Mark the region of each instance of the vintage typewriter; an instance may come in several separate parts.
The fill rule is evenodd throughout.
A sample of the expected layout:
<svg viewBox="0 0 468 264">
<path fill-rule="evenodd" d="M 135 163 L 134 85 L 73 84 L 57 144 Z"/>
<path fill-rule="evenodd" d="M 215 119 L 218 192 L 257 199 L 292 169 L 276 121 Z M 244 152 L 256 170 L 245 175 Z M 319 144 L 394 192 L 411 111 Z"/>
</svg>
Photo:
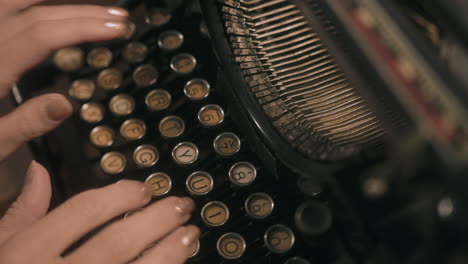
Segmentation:
<svg viewBox="0 0 468 264">
<path fill-rule="evenodd" d="M 17 85 L 15 96 L 18 103 L 44 92 L 59 92 L 67 95 L 74 104 L 74 116 L 54 132 L 34 142 L 31 146 L 41 162 L 47 164 L 53 176 L 56 204 L 77 192 L 129 178 L 152 183 L 155 201 L 169 195 L 192 195 L 197 205 L 195 216 L 191 221 L 202 229 L 200 246 L 187 263 L 273 263 L 296 264 L 333 263 L 466 263 L 468 259 L 465 243 L 468 224 L 466 188 L 468 101 L 466 70 L 466 5 L 461 1 L 448 4 L 441 1 L 301 0 L 229 0 L 123 1 L 115 4 L 130 9 L 132 21 L 126 38 L 104 43 L 90 43 L 63 49 L 26 75 Z"/>
</svg>

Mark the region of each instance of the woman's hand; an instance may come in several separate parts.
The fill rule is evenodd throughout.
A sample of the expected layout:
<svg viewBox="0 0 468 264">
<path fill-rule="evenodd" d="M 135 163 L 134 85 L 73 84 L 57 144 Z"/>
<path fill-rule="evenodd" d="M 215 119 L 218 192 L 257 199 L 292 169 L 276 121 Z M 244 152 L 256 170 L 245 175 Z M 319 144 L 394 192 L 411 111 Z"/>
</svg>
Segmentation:
<svg viewBox="0 0 468 264">
<path fill-rule="evenodd" d="M 15 83 L 23 73 L 47 57 L 54 50 L 83 42 L 99 41 L 108 40 L 124 35 L 127 31 L 127 20 L 128 14 L 126 10 L 115 8 L 85 5 L 75 6 L 38 6 L 27 8 L 39 0 L 1 0 L 0 7 L 0 97 L 5 97 Z M 63 96 L 56 94 L 48 94 L 33 99 L 27 102 L 10 114 L 0 119 L 0 160 L 2 160 L 24 142 L 43 134 L 56 127 L 71 114 L 72 108 L 70 104 Z"/>
<path fill-rule="evenodd" d="M 194 202 L 188 198 L 170 197 L 155 203 L 123 220 L 118 220 L 106 227 L 68 255 L 62 256 L 63 252 L 89 232 L 123 213 L 145 206 L 151 199 L 150 187 L 141 182 L 124 180 L 100 189 L 89 190 L 72 198 L 48 214 L 46 214 L 50 198 L 50 185 L 48 173 L 40 164 L 33 162 L 28 170 L 23 191 L 0 222 L 0 264 L 18 264 L 29 263 L 46 264 L 57 263 L 78 264 L 87 263 L 106 264 L 125 263 L 146 264 L 160 263 L 169 264 L 182 264 L 196 249 L 200 230 L 194 226 L 181 226 L 189 219 L 194 208 Z M 144 251 L 144 255 L 134 261 L 134 259 Z M 145 250 L 156 242 L 153 248 Z"/>
<path fill-rule="evenodd" d="M 47 215 L 51 193 L 49 176 L 46 170 L 37 163 L 33 162 L 28 171 L 22 193 L 0 221 L 0 264 L 19 264 L 32 262 L 40 264 L 59 263 L 100 263 L 129 263 L 144 251 L 144 255 L 131 263 L 160 263 L 171 264 L 182 263 L 196 249 L 199 233 L 199 229 L 193 226 L 180 227 L 189 219 L 194 207 L 192 199 L 171 197 L 155 203 L 125 219 L 113 222 L 70 253 L 63 257 L 64 251 L 91 231 L 123 213 L 143 206 L 149 202 L 151 198 L 149 187 L 142 183 L 133 181 L 124 181 L 99 189 L 87 191 L 74 197 Z M 30 7 L 39 0 L 1 0 L 0 8 L 0 97 L 6 96 L 13 85 L 22 74 L 45 58 L 54 50 L 82 42 L 108 40 L 124 35 L 127 31 L 127 12 L 121 9 L 92 6 L 72 6 Z M 33 99 L 22 105 L 13 112 L 0 118 L 0 161 L 25 142 L 49 131 L 57 126 L 71 114 L 72 110 L 70 103 L 62 96 L 57 94 L 48 94 Z M 153 243 L 158 242 L 153 248 L 145 251 Z"/>
</svg>

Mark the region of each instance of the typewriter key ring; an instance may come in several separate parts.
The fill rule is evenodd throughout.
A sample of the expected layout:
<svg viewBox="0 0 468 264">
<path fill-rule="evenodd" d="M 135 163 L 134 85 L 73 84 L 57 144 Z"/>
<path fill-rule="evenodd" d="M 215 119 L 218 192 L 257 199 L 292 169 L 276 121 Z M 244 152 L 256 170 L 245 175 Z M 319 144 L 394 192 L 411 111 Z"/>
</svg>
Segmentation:
<svg viewBox="0 0 468 264">
<path fill-rule="evenodd" d="M 172 186 L 172 182 L 170 177 L 165 173 L 159 172 L 155 172 L 157 173 L 154 173 L 149 176 L 148 177 L 145 182 L 151 185 L 152 195 L 155 197 L 162 196 L 166 194 L 171 190 Z"/>
<path fill-rule="evenodd" d="M 192 164 L 198 159 L 199 151 L 196 145 L 192 143 L 188 142 L 184 142 L 177 144 L 173 149 L 172 154 L 173 160 L 179 165 L 188 165 Z"/>
<path fill-rule="evenodd" d="M 78 100 L 85 101 L 91 99 L 94 94 L 95 90 L 95 85 L 93 81 L 86 79 L 80 79 L 73 82 L 69 91 L 69 95 L 74 98 Z"/>
<path fill-rule="evenodd" d="M 204 79 L 193 79 L 189 81 L 188 81 L 184 87 L 184 94 L 191 100 L 197 101 L 205 98 L 209 96 L 210 90 L 210 86 L 208 82 Z"/>
<path fill-rule="evenodd" d="M 53 61 L 56 67 L 61 70 L 65 72 L 71 72 L 76 71 L 80 69 L 84 63 L 84 53 L 80 48 L 74 47 L 69 47 L 61 49 L 55 53 L 53 57 Z"/>
<path fill-rule="evenodd" d="M 229 217 L 229 210 L 227 206 L 223 203 L 218 201 L 213 201 L 208 203 L 204 206 L 203 207 L 201 211 L 201 216 L 203 221 L 207 226 L 212 227 L 218 227 L 223 225 L 228 221 Z"/>
</svg>

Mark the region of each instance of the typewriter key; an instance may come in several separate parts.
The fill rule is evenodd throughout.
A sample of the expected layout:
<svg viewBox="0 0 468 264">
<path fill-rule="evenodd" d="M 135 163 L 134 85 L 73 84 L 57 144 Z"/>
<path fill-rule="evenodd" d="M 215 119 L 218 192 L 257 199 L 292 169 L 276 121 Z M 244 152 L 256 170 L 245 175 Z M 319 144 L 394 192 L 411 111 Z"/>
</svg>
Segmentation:
<svg viewBox="0 0 468 264">
<path fill-rule="evenodd" d="M 162 32 L 160 36 L 158 38 L 158 44 L 159 46 L 162 50 L 171 51 L 175 50 L 182 46 L 182 45 L 184 41 L 184 37 L 179 31 L 173 30 L 168 30 L 163 32 Z"/>
<path fill-rule="evenodd" d="M 188 256 L 191 258 L 195 256 L 199 253 L 200 249 L 200 242 L 198 239 L 197 244 L 197 245 L 193 253 L 190 255 Z"/>
<path fill-rule="evenodd" d="M 231 166 L 231 167 L 229 171 L 229 178 L 232 183 L 239 186 L 246 186 L 251 184 L 256 178 L 256 173 L 257 175 L 256 169 L 251 163 L 247 162 L 238 162 Z"/>
<path fill-rule="evenodd" d="M 167 194 L 170 190 L 172 186 L 172 182 L 170 178 L 167 174 L 161 172 L 157 172 L 152 174 L 147 178 L 145 182 L 150 184 L 152 187 L 152 193 L 154 197 L 161 196 Z"/>
<path fill-rule="evenodd" d="M 290 228 L 286 226 L 282 225 L 274 225 L 267 230 L 264 237 L 265 244 L 270 251 L 274 253 L 278 253 L 279 254 L 284 253 L 291 249 L 294 244 L 295 240 L 294 234 Z"/>
<path fill-rule="evenodd" d="M 223 203 L 218 201 L 213 201 L 208 203 L 204 206 L 203 207 L 201 211 L 201 216 L 203 221 L 207 226 L 216 227 L 221 226 L 225 224 L 229 218 L 229 210 L 227 206 Z"/>
<path fill-rule="evenodd" d="M 126 29 L 125 29 L 126 31 L 124 35 L 123 36 L 124 39 L 131 39 L 134 34 L 136 30 L 136 25 L 132 22 L 127 22 Z"/>
<path fill-rule="evenodd" d="M 185 75 L 186 74 L 190 74 L 195 68 L 197 64 L 196 58 L 187 53 L 183 53 L 177 55 L 171 59 L 170 65 L 173 71 L 179 74 Z"/>
<path fill-rule="evenodd" d="M 193 79 L 186 83 L 186 84 L 184 88 L 184 92 L 187 97 L 192 100 L 200 100 L 205 98 L 209 96 L 210 90 L 210 86 L 208 82 L 206 80 L 202 79 Z"/>
<path fill-rule="evenodd" d="M 222 123 L 224 119 L 224 112 L 222 108 L 218 105 L 211 104 L 203 107 L 199 110 L 198 114 L 198 118 L 201 124 L 207 127 L 213 127 Z"/>
<path fill-rule="evenodd" d="M 229 260 L 233 260 L 241 257 L 244 253 L 246 248 L 246 244 L 244 239 L 240 234 L 231 232 L 225 234 L 218 239 L 217 244 L 217 250 L 220 255 L 224 258 Z"/>
<path fill-rule="evenodd" d="M 214 143 L 214 148 L 217 153 L 223 156 L 229 156 L 235 154 L 240 150 L 241 144 L 240 139 L 235 134 L 226 132 L 219 135 L 215 138 Z"/>
<path fill-rule="evenodd" d="M 88 102 L 90 103 L 83 104 L 80 110 L 80 115 L 82 120 L 89 123 L 94 123 L 102 121 L 104 117 L 104 109 L 101 104 L 93 102 Z"/>
<path fill-rule="evenodd" d="M 147 23 L 152 25 L 160 27 L 168 23 L 170 20 L 172 16 L 171 15 L 167 10 L 163 9 L 154 9 L 149 17 L 146 18 Z"/>
<path fill-rule="evenodd" d="M 68 47 L 59 50 L 54 54 L 53 61 L 56 67 L 60 70 L 66 72 L 70 72 L 79 70 L 82 66 L 84 61 L 84 53 L 80 48 L 74 47 Z"/>
<path fill-rule="evenodd" d="M 175 138 L 179 136 L 184 132 L 185 128 L 185 124 L 183 120 L 180 117 L 171 115 L 173 116 L 168 116 L 162 119 L 159 124 L 159 131 L 161 135 L 165 138 Z"/>
<path fill-rule="evenodd" d="M 112 52 L 108 48 L 100 47 L 92 49 L 88 54 L 87 59 L 88 66 L 89 65 L 94 68 L 103 68 L 108 67 L 111 63 L 113 56 Z"/>
<path fill-rule="evenodd" d="M 117 69 L 113 68 L 109 68 L 104 70 L 100 72 L 97 78 L 97 82 L 98 86 L 106 90 L 113 90 L 118 88 L 121 86 L 123 79 L 122 72 Z"/>
<path fill-rule="evenodd" d="M 105 172 L 109 174 L 116 174 L 120 173 L 125 169 L 126 165 L 126 161 L 125 157 L 122 153 L 114 151 L 113 152 L 109 152 L 104 155 L 101 159 L 100 163 L 101 169 Z"/>
<path fill-rule="evenodd" d="M 147 54 L 148 48 L 147 50 L 147 46 L 142 43 L 138 42 L 131 42 L 123 49 L 122 54 L 123 57 L 127 62 L 132 63 L 138 63 L 142 62 L 145 58 Z"/>
<path fill-rule="evenodd" d="M 120 116 L 125 116 L 131 114 L 133 111 L 135 106 L 135 102 L 133 98 L 125 94 L 120 94 L 112 97 L 109 103 L 109 108 L 111 112 L 115 115 Z"/>
<path fill-rule="evenodd" d="M 94 93 L 95 89 L 95 85 L 93 81 L 86 79 L 81 79 L 73 82 L 70 89 L 69 90 L 69 95 L 74 98 L 78 100 L 82 100 L 83 101 L 91 99 Z"/>
<path fill-rule="evenodd" d="M 137 86 L 149 86 L 153 84 L 157 81 L 159 75 L 158 71 L 154 66 L 150 65 L 142 65 L 137 68 L 134 71 L 132 76 L 134 81 Z"/>
<path fill-rule="evenodd" d="M 140 139 L 145 136 L 146 131 L 146 127 L 145 123 L 141 120 L 137 119 L 131 119 L 124 121 L 120 128 L 120 132 L 122 136 L 129 140 L 136 140 Z"/>
<path fill-rule="evenodd" d="M 173 148 L 172 152 L 172 156 L 175 162 L 180 165 L 188 165 L 194 163 L 198 158 L 199 152 L 197 147 L 195 144 L 188 142 L 183 142 L 178 144 Z"/>
<path fill-rule="evenodd" d="M 136 213 L 143 210 L 145 208 L 138 208 L 133 210 L 132 210 L 126 213 L 125 214 L 123 218 L 124 220 Z"/>
<path fill-rule="evenodd" d="M 274 203 L 273 200 L 268 194 L 264 193 L 255 193 L 250 195 L 247 199 L 245 203 L 245 209 L 248 214 L 252 217 L 258 219 L 262 219 L 268 217 L 272 212 L 274 207 Z"/>
<path fill-rule="evenodd" d="M 284 263 L 287 264 L 310 264 L 310 262 L 305 259 L 298 257 L 294 257 L 289 259 Z"/>
<path fill-rule="evenodd" d="M 110 127 L 106 126 L 98 126 L 91 130 L 90 135 L 90 140 L 95 146 L 102 147 L 107 147 L 112 145 L 113 144 L 115 135 L 114 132 Z"/>
<path fill-rule="evenodd" d="M 145 102 L 147 106 L 150 110 L 157 111 L 163 110 L 169 107 L 171 102 L 171 97 L 170 93 L 164 90 L 160 89 L 155 89 L 148 93 L 145 99 Z"/>
<path fill-rule="evenodd" d="M 133 154 L 133 158 L 138 167 L 149 167 L 154 165 L 158 162 L 159 158 L 159 153 L 155 146 L 147 145 L 142 145 L 138 147 L 137 147 L 134 152 Z"/>
<path fill-rule="evenodd" d="M 192 173 L 188 178 L 187 177 L 186 184 L 187 188 L 190 193 L 197 196 L 204 195 L 210 192 L 213 188 L 214 182 L 212 176 L 206 172 L 200 171 Z"/>
</svg>

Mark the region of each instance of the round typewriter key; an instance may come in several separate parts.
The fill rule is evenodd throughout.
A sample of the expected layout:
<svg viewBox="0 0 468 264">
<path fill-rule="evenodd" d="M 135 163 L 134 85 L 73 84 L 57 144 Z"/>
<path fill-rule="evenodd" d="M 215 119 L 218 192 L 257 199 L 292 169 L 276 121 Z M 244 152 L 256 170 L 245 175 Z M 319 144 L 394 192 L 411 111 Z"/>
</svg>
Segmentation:
<svg viewBox="0 0 468 264">
<path fill-rule="evenodd" d="M 132 76 L 134 81 L 137 86 L 149 86 L 153 84 L 157 81 L 159 75 L 158 71 L 154 66 L 150 65 L 142 65 L 137 68 L 134 71 Z"/>
<path fill-rule="evenodd" d="M 192 173 L 188 178 L 187 177 L 186 184 L 187 188 L 190 193 L 197 196 L 204 195 L 210 192 L 213 188 L 214 182 L 212 176 L 206 172 L 200 171 Z"/>
<path fill-rule="evenodd" d="M 290 228 L 286 226 L 282 225 L 274 225 L 267 230 L 264 237 L 265 244 L 270 251 L 274 253 L 278 253 L 279 254 L 284 253 L 291 249 L 294 244 L 295 240 L 294 234 Z"/>
<path fill-rule="evenodd" d="M 176 116 L 168 116 L 166 117 L 160 121 L 159 126 L 159 131 L 161 135 L 165 138 L 175 138 L 179 136 L 184 132 L 185 128 L 185 124 L 183 120 L 180 117 Z"/>
<path fill-rule="evenodd" d="M 91 99 L 94 93 L 95 89 L 95 85 L 93 81 L 86 79 L 81 79 L 73 82 L 69 91 L 70 96 L 78 100 L 82 100 L 83 101 Z"/>
<path fill-rule="evenodd" d="M 170 106 L 171 100 L 172 99 L 170 93 L 164 90 L 160 89 L 155 89 L 148 93 L 145 99 L 146 104 L 149 109 L 154 111 L 158 111 L 166 109 Z"/>
<path fill-rule="evenodd" d="M 91 130 L 90 135 L 90 140 L 95 146 L 102 147 L 107 147 L 112 145 L 113 144 L 115 135 L 114 132 L 110 127 L 106 126 L 98 126 Z"/>
<path fill-rule="evenodd" d="M 80 48 L 74 47 L 68 47 L 59 50 L 54 54 L 53 61 L 56 67 L 62 71 L 66 72 L 70 72 L 79 70 L 82 66 L 84 61 L 84 53 Z"/>
<path fill-rule="evenodd" d="M 97 78 L 97 82 L 98 86 L 106 90 L 113 90 L 118 88 L 121 86 L 123 79 L 122 72 L 117 69 L 113 68 L 109 68 L 104 70 L 100 72 Z"/>
<path fill-rule="evenodd" d="M 179 54 L 172 58 L 171 61 L 170 65 L 173 71 L 179 74 L 190 74 L 195 68 L 197 64 L 196 58 L 191 55 L 186 53 L 182 53 L 184 54 Z"/>
<path fill-rule="evenodd" d="M 226 132 L 219 135 L 215 138 L 214 143 L 214 148 L 217 153 L 223 156 L 229 156 L 235 154 L 240 150 L 241 144 L 240 139 L 235 134 Z"/>
<path fill-rule="evenodd" d="M 229 171 L 229 178 L 232 183 L 239 186 L 245 186 L 249 185 L 256 179 L 256 175 L 257 173 L 256 169 L 251 163 L 247 162 L 238 162 L 231 166 L 231 167 Z"/>
<path fill-rule="evenodd" d="M 294 257 L 289 259 L 284 263 L 287 264 L 310 264 L 310 262 L 303 258 L 298 257 Z"/>
<path fill-rule="evenodd" d="M 224 258 L 229 260 L 233 260 L 241 257 L 244 253 L 246 248 L 246 244 L 244 238 L 240 235 L 237 233 L 230 232 L 225 234 L 218 239 L 217 244 L 217 250 L 220 255 Z"/>
<path fill-rule="evenodd" d="M 124 39 L 131 39 L 134 34 L 136 30 L 136 25 L 132 22 L 127 22 L 125 34 L 123 36 Z"/>
<path fill-rule="evenodd" d="M 186 84 L 184 88 L 184 92 L 187 97 L 192 100 L 200 100 L 205 98 L 209 96 L 210 90 L 210 86 L 208 82 L 206 80 L 202 79 L 193 79 L 186 83 Z"/>
<path fill-rule="evenodd" d="M 273 200 L 268 194 L 264 193 L 254 193 L 248 197 L 245 203 L 245 209 L 248 214 L 252 217 L 258 219 L 262 219 L 268 217 L 272 212 L 274 207 L 274 203 Z"/>
<path fill-rule="evenodd" d="M 157 172 L 152 174 L 147 178 L 145 182 L 148 183 L 152 186 L 152 193 L 154 197 L 161 196 L 167 194 L 170 190 L 172 186 L 172 182 L 170 178 L 167 174 L 161 172 Z"/>
<path fill-rule="evenodd" d="M 147 50 L 147 46 L 142 43 L 138 42 L 131 42 L 123 49 L 122 54 L 123 57 L 127 62 L 132 63 L 138 63 L 142 62 L 145 58 L 147 54 L 148 48 Z"/>
<path fill-rule="evenodd" d="M 211 104 L 203 107 L 199 110 L 198 114 L 198 118 L 201 124 L 207 127 L 213 127 L 222 123 L 224 119 L 224 112 L 222 108 L 218 105 Z"/>
<path fill-rule="evenodd" d="M 229 218 L 229 210 L 227 206 L 223 203 L 218 201 L 213 201 L 208 203 L 204 206 L 203 207 L 201 211 L 201 216 L 203 221 L 207 226 L 216 227 L 221 226 L 225 224 Z"/>
<path fill-rule="evenodd" d="M 173 30 L 169 30 L 162 32 L 158 38 L 158 43 L 159 47 L 163 50 L 170 51 L 175 50 L 182 46 L 182 45 L 184 41 L 184 37 L 179 31 Z"/>
<path fill-rule="evenodd" d="M 104 117 L 104 109 L 101 104 L 92 102 L 88 102 L 90 103 L 83 104 L 80 110 L 80 115 L 82 120 L 89 123 L 94 123 L 102 121 Z"/>
<path fill-rule="evenodd" d="M 145 208 L 138 208 L 133 210 L 132 210 L 126 213 L 125 214 L 123 218 L 124 220 L 136 213 L 143 210 Z"/>
<path fill-rule="evenodd" d="M 124 116 L 128 115 L 133 112 L 135 106 L 135 102 L 133 98 L 125 94 L 120 94 L 112 97 L 109 103 L 109 108 L 111 112 L 115 115 L 120 116 Z"/>
<path fill-rule="evenodd" d="M 145 135 L 146 131 L 146 126 L 144 122 L 138 119 L 131 119 L 127 120 L 122 124 L 120 128 L 120 132 L 122 136 L 129 140 L 136 140 L 140 139 Z"/>
<path fill-rule="evenodd" d="M 158 162 L 159 158 L 159 153 L 155 146 L 147 145 L 142 145 L 138 147 L 137 147 L 134 152 L 133 154 L 133 158 L 138 167 L 149 167 L 154 165 Z"/>
<path fill-rule="evenodd" d="M 167 10 L 163 9 L 154 9 L 151 14 L 147 19 L 147 23 L 159 27 L 164 25 L 169 22 L 170 18 L 171 20 L 171 15 Z"/>
<path fill-rule="evenodd" d="M 112 52 L 108 48 L 100 47 L 99 48 L 95 48 L 90 51 L 87 56 L 87 64 L 94 68 L 103 68 L 108 67 L 111 63 L 113 56 Z"/>
<path fill-rule="evenodd" d="M 195 249 L 193 253 L 189 256 L 191 258 L 195 256 L 199 253 L 200 249 L 200 242 L 201 241 L 197 240 L 197 244 Z"/>
<path fill-rule="evenodd" d="M 126 165 L 126 160 L 123 154 L 119 152 L 113 151 L 114 152 L 109 152 L 104 155 L 101 159 L 100 163 L 101 169 L 105 172 L 109 174 L 116 174 L 120 173 L 125 169 Z"/>
<path fill-rule="evenodd" d="M 172 152 L 172 156 L 175 162 L 180 165 L 188 165 L 194 163 L 198 158 L 199 152 L 197 147 L 195 144 L 188 142 L 183 142 L 178 144 L 173 148 Z"/>
</svg>

